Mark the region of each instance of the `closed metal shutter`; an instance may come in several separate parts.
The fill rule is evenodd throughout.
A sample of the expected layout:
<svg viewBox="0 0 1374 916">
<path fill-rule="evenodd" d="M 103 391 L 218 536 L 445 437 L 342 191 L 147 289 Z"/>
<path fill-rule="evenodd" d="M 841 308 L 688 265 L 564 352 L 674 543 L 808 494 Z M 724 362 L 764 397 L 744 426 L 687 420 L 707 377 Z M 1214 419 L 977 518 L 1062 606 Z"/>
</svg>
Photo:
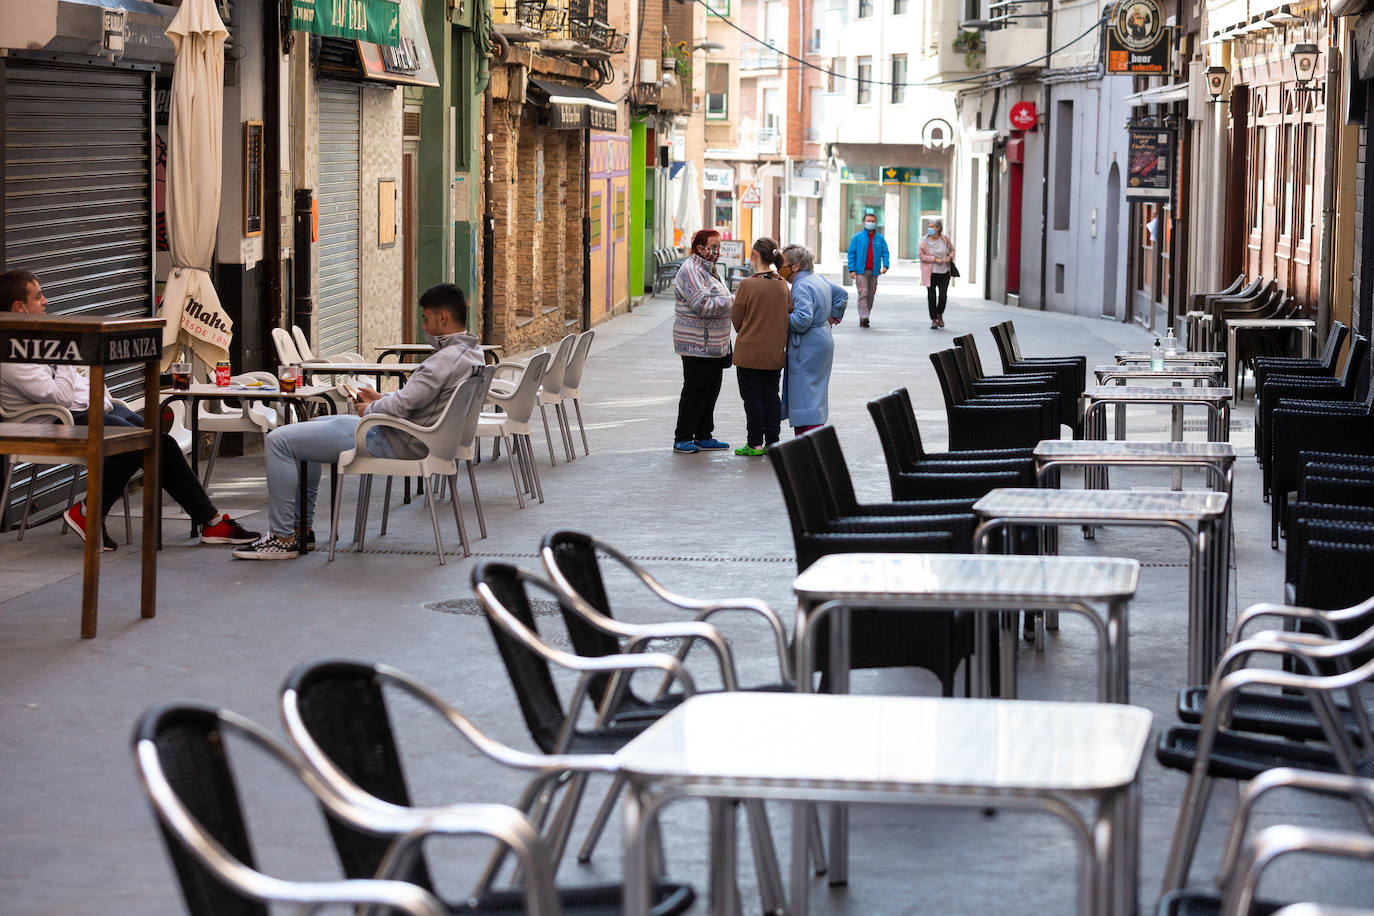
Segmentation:
<svg viewBox="0 0 1374 916">
<path fill-rule="evenodd" d="M 318 252 L 319 287 L 318 306 L 318 339 L 314 348 L 318 356 L 359 350 L 360 170 L 360 89 L 355 86 L 341 86 L 322 83 L 319 89 L 319 168 L 318 191 L 319 225 Z"/>
<path fill-rule="evenodd" d="M 147 71 L 44 63 L 0 58 L 0 99 L 3 105 L 3 195 L 0 199 L 0 269 L 29 269 L 40 276 L 50 313 L 119 316 L 153 315 L 153 151 L 151 74 Z M 32 522 L 64 506 L 71 467 L 61 466 L 40 471 Z M 140 366 L 111 371 L 106 382 L 116 395 L 127 395 L 140 386 Z M 19 468 L 14 479 L 18 497 L 27 491 L 28 470 Z M 8 516 L 17 522 L 17 509 Z"/>
</svg>

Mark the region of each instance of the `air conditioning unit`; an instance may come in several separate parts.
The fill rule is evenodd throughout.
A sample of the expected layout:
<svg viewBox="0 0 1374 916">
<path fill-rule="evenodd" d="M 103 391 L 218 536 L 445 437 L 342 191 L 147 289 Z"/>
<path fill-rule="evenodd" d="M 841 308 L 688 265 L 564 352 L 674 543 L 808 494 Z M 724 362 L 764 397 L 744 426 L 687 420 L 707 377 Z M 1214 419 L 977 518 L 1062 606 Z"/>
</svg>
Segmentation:
<svg viewBox="0 0 1374 916">
<path fill-rule="evenodd" d="M 642 59 L 639 63 L 639 82 L 645 84 L 653 84 L 658 83 L 660 78 L 659 71 L 660 61 L 653 59 Z"/>
</svg>

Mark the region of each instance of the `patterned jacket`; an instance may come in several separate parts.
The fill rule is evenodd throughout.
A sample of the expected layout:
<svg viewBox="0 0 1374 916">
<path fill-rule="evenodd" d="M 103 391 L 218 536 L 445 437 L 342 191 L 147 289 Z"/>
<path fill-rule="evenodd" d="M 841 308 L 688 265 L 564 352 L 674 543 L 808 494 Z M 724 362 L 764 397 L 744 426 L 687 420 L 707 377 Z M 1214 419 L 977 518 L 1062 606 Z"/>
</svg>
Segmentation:
<svg viewBox="0 0 1374 916">
<path fill-rule="evenodd" d="M 673 332 L 674 351 L 680 355 L 702 357 L 721 357 L 731 353 L 731 323 L 730 316 L 733 298 L 723 283 L 713 272 L 714 265 L 693 253 L 679 268 L 674 284 L 675 300 L 675 318 Z"/>
</svg>

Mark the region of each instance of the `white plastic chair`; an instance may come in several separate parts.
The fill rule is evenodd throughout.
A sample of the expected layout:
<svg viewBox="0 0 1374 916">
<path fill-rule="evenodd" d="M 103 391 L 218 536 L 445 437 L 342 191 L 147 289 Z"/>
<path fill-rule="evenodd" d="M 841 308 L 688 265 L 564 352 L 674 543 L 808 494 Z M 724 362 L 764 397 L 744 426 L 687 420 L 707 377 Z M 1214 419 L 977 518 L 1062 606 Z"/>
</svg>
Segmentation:
<svg viewBox="0 0 1374 916">
<path fill-rule="evenodd" d="M 245 396 L 239 408 L 231 408 L 222 400 L 200 402 L 198 413 L 198 424 L 200 432 L 212 432 L 214 436 L 206 468 L 201 482 L 203 487 L 207 487 L 225 433 L 245 433 L 265 435 L 280 424 L 280 418 L 275 408 L 262 402 L 256 402 Z M 277 382 L 276 377 L 267 372 L 252 372 L 232 377 L 231 383 L 243 385 L 249 382 L 260 381 L 274 386 Z"/>
<path fill-rule="evenodd" d="M 553 358 L 541 381 L 538 397 L 538 402 L 546 434 L 552 466 L 556 464 L 545 407 L 553 405 L 560 430 L 560 436 L 566 460 L 570 462 L 575 459 L 575 446 L 572 441 L 570 425 L 564 405 L 566 372 L 574 355 L 578 337 L 574 334 L 566 336 L 560 341 Z"/>
<path fill-rule="evenodd" d="M 448 479 L 452 491 L 453 509 L 464 556 L 470 556 L 470 549 L 457 489 L 457 463 L 460 446 L 476 434 L 476 425 L 467 422 L 473 398 L 480 403 L 490 382 L 490 373 L 480 372 L 456 386 L 438 420 L 429 426 L 421 426 L 401 418 L 380 414 L 364 416 L 355 431 L 355 448 L 339 455 L 331 515 L 330 560 L 335 556 L 343 479 L 347 474 L 364 475 L 359 502 L 358 550 L 363 548 L 372 475 L 429 477 L 437 475 Z M 389 428 L 408 434 L 427 449 L 426 456 L 416 459 L 382 458 L 372 456 L 366 449 L 366 434 L 374 427 Z M 433 485 L 425 487 L 425 499 L 430 512 L 440 564 L 446 563 L 435 503 L 436 489 Z"/>
<path fill-rule="evenodd" d="M 271 334 L 275 347 L 280 365 L 290 365 L 297 364 L 303 361 L 300 353 L 293 342 L 291 334 L 281 328 L 273 328 Z"/>
<path fill-rule="evenodd" d="M 36 466 L 31 472 L 24 504 L 21 514 L 17 540 L 23 540 L 33 500 L 38 473 L 37 466 L 74 466 L 67 499 L 68 506 L 74 503 L 80 474 L 74 468 L 87 466 L 85 459 L 79 456 L 63 456 L 10 454 L 7 461 L 3 482 L 0 486 L 0 508 L 8 505 L 16 465 L 23 463 Z M 9 414 L 0 412 L 0 422 L 29 422 L 45 418 L 54 419 L 59 425 L 75 426 L 73 415 L 69 409 L 56 403 L 38 403 Z M 131 520 L 128 498 L 128 489 L 126 485 L 122 495 L 125 522 L 126 544 L 132 544 Z M 67 526 L 63 524 L 59 533 L 65 535 Z M 114 399 L 116 403 L 124 403 Z"/>
<path fill-rule="evenodd" d="M 589 448 L 580 408 L 580 396 L 579 387 L 585 365 L 595 333 L 592 329 L 578 335 L 576 346 L 563 377 L 562 398 L 564 402 L 571 401 L 574 407 L 579 425 L 579 429 L 584 448 L 584 454 L 589 456 Z M 565 406 L 563 416 L 567 416 Z"/>
<path fill-rule="evenodd" d="M 529 422 L 536 403 L 540 383 L 553 357 L 545 352 L 534 355 L 523 368 L 519 379 L 508 393 L 491 388 L 485 400 L 503 409 L 503 413 L 482 412 L 477 430 L 478 438 L 505 439 L 512 458 L 512 474 L 514 480 L 515 462 L 519 462 L 526 489 L 542 503 L 544 499 L 530 439 Z M 516 480 L 517 499 L 522 509 L 521 483 Z M 497 367 L 498 371 L 508 364 L 504 363 Z"/>
</svg>

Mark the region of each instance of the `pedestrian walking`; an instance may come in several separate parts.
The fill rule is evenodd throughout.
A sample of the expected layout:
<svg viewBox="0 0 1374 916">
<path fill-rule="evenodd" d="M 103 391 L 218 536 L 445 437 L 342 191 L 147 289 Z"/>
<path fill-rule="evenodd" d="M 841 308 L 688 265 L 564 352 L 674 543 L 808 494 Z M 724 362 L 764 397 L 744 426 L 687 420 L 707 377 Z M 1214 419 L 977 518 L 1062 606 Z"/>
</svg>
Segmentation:
<svg viewBox="0 0 1374 916">
<path fill-rule="evenodd" d="M 797 436 L 824 423 L 828 420 L 828 389 L 834 349 L 831 327 L 841 322 L 848 300 L 848 292 L 842 287 L 814 273 L 814 257 L 807 248 L 793 244 L 783 250 L 784 263 L 779 272 L 792 283 L 792 309 L 788 321 L 788 346 L 780 417 L 788 419 Z"/>
<path fill-rule="evenodd" d="M 859 327 L 866 328 L 870 326 L 870 316 L 876 291 L 878 277 L 889 270 L 889 249 L 884 237 L 877 230 L 876 215 L 869 213 L 863 217 L 863 228 L 852 237 L 848 249 L 847 258 L 849 275 L 855 282 L 858 293 Z"/>
<path fill-rule="evenodd" d="M 747 444 L 735 450 L 738 456 L 757 456 L 765 454 L 765 449 L 778 441 L 780 435 L 781 411 L 779 385 L 786 358 L 791 291 L 786 281 L 773 269 L 785 263 L 776 243 L 772 238 L 760 238 L 752 245 L 750 264 L 754 272 L 738 286 L 731 314 L 731 321 L 737 333 L 733 357 L 740 394 L 746 412 Z"/>
<path fill-rule="evenodd" d="M 720 235 L 716 230 L 701 229 L 692 238 L 692 253 L 678 270 L 674 283 L 675 315 L 673 334 L 674 350 L 682 358 L 684 378 L 674 436 L 674 451 L 681 454 L 695 453 L 701 450 L 727 449 L 730 445 L 714 438 L 714 409 L 721 385 L 723 371 L 731 365 L 731 344 L 730 340 L 732 296 L 714 271 L 721 252 Z"/>
<path fill-rule="evenodd" d="M 922 282 L 927 288 L 929 313 L 932 329 L 943 328 L 945 324 L 943 317 L 946 307 L 948 286 L 950 281 L 954 249 L 952 241 L 943 234 L 943 223 L 939 220 L 934 220 L 929 225 L 927 231 L 918 248 L 918 255 L 921 266 Z"/>
</svg>

